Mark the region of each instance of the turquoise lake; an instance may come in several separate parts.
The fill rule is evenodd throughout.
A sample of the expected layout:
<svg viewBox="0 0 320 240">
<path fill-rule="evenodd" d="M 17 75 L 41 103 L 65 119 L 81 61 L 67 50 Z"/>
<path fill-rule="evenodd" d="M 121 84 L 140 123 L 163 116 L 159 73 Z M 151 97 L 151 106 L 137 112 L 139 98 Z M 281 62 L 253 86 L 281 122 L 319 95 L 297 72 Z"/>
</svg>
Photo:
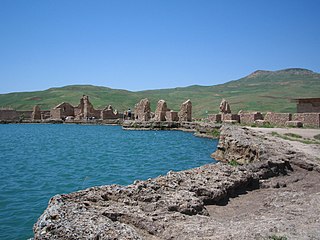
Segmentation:
<svg viewBox="0 0 320 240">
<path fill-rule="evenodd" d="M 192 133 L 187 133 L 179 131 L 125 131 L 119 126 L 48 124 L 10 124 L 8 125 L 0 125 L 0 147 L 1 151 L 0 160 L 0 239 L 27 239 L 33 236 L 32 227 L 47 206 L 49 199 L 54 195 L 76 191 L 90 187 L 100 185 L 116 184 L 125 185 L 131 184 L 136 179 L 143 180 L 165 174 L 171 170 L 177 171 L 191 168 L 215 162 L 209 155 L 216 150 L 217 140 L 194 137 Z"/>
</svg>

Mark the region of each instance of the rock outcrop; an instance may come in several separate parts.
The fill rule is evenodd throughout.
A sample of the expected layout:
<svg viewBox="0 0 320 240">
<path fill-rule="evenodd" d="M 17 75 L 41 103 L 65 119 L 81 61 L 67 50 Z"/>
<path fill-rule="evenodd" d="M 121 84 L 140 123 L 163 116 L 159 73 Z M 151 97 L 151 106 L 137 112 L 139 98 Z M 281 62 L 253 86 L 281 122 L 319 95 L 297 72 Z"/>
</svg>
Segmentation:
<svg viewBox="0 0 320 240">
<path fill-rule="evenodd" d="M 190 99 L 189 99 L 183 103 L 182 104 L 180 108 L 180 112 L 179 110 L 178 115 L 179 121 L 186 121 L 191 122 L 192 120 L 192 104 Z"/>
<path fill-rule="evenodd" d="M 285 142 L 242 128 L 231 126 L 223 126 L 218 150 L 215 156 L 226 162 L 233 160 L 239 163 L 249 163 L 244 165 L 234 166 L 222 162 L 215 164 L 210 164 L 194 169 L 178 172 L 170 171 L 167 175 L 144 181 L 135 181 L 132 185 L 126 186 L 115 185 L 96 187 L 65 195 L 57 195 L 51 199 L 47 208 L 34 226 L 35 239 L 269 239 L 269 236 L 278 235 L 296 239 L 303 239 L 307 236 L 311 239 L 316 239 L 320 234 L 319 222 L 320 206 L 320 190 L 318 186 L 319 174 L 319 161 L 308 157 L 302 153 L 293 151 Z M 253 194 L 254 204 L 245 203 L 240 200 L 247 194 Z M 239 207 L 232 210 L 232 202 L 239 198 L 239 205 L 248 207 L 243 210 Z M 270 189 L 265 197 L 262 189 Z M 232 215 L 230 210 L 243 215 Z M 304 186 L 304 182 L 308 187 L 307 191 Z M 300 186 L 300 190 L 294 187 Z M 222 213 L 224 208 L 228 209 Z"/>
</svg>

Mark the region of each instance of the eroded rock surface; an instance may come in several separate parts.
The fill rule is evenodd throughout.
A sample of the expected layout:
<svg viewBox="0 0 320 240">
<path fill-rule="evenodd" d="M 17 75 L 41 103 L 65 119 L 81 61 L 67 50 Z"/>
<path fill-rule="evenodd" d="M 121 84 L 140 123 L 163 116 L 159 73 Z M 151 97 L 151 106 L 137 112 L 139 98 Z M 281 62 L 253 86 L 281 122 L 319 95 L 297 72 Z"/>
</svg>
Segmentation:
<svg viewBox="0 0 320 240">
<path fill-rule="evenodd" d="M 194 169 L 178 172 L 169 172 L 167 175 L 145 181 L 135 181 L 132 185 L 126 186 L 115 185 L 96 187 L 65 195 L 57 195 L 51 199 L 47 208 L 34 226 L 35 239 L 268 239 L 269 235 L 285 236 L 289 239 L 317 239 L 320 235 L 320 224 L 319 220 L 320 208 L 319 165 L 318 160 L 291 149 L 285 143 L 261 134 L 254 133 L 247 129 L 224 125 L 217 155 L 226 162 L 226 157 L 249 164 L 234 166 L 221 162 L 217 164 L 210 164 Z"/>
</svg>

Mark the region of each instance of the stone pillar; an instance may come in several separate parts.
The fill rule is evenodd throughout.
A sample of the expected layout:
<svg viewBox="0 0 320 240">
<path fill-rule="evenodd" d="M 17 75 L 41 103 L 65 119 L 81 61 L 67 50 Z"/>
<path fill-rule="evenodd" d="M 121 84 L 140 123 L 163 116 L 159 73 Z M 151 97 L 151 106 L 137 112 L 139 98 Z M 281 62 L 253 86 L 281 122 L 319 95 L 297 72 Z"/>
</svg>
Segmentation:
<svg viewBox="0 0 320 240">
<path fill-rule="evenodd" d="M 192 120 L 192 104 L 190 99 L 187 100 L 187 101 L 182 104 L 180 110 L 178 114 L 179 120 L 180 121 L 186 121 L 191 122 Z"/>
<path fill-rule="evenodd" d="M 168 110 L 166 102 L 163 100 L 159 100 L 157 104 L 157 108 L 156 108 L 154 120 L 157 121 L 165 121 L 166 119 L 166 113 Z"/>
<path fill-rule="evenodd" d="M 223 114 L 230 114 L 231 112 L 230 106 L 228 102 L 224 99 L 222 99 L 222 100 L 219 107 L 220 109 L 220 113 Z"/>
<path fill-rule="evenodd" d="M 149 121 L 151 117 L 151 112 L 150 103 L 148 99 L 146 98 L 141 100 L 140 101 L 140 102 L 135 105 L 135 109 L 134 114 L 136 120 L 141 121 Z"/>
<path fill-rule="evenodd" d="M 33 108 L 32 117 L 31 116 L 32 120 L 41 120 L 41 111 L 39 106 L 37 105 L 36 104 Z"/>
</svg>

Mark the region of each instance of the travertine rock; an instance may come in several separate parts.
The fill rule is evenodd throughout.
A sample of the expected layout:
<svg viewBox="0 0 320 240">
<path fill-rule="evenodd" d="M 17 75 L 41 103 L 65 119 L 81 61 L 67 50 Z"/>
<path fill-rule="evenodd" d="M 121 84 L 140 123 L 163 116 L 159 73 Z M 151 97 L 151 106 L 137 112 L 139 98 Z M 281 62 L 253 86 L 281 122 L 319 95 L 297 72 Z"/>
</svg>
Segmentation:
<svg viewBox="0 0 320 240">
<path fill-rule="evenodd" d="M 151 112 L 150 103 L 148 99 L 146 98 L 144 99 L 143 99 L 138 103 L 135 106 L 135 110 L 134 115 L 136 120 L 141 121 L 149 121 L 151 117 Z"/>
<path fill-rule="evenodd" d="M 34 239 L 194 239 L 269 239 L 271 235 L 285 236 L 289 239 L 317 239 L 320 234 L 319 222 L 320 206 L 320 194 L 318 185 L 320 169 L 318 160 L 309 157 L 303 153 L 292 150 L 288 144 L 282 140 L 256 133 L 248 129 L 235 126 L 223 126 L 218 149 L 218 155 L 225 161 L 235 160 L 240 163 L 249 162 L 249 164 L 235 167 L 222 163 L 205 165 L 201 167 L 179 172 L 170 171 L 167 175 L 144 181 L 135 181 L 132 185 L 126 186 L 113 185 L 89 188 L 85 190 L 63 195 L 57 195 L 51 199 L 47 208 L 34 226 Z M 232 203 L 236 201 L 242 204 L 232 208 Z M 247 202 L 240 201 L 249 195 Z"/>
<path fill-rule="evenodd" d="M 190 121 L 188 122 L 192 121 L 192 104 L 190 99 L 189 99 L 181 105 L 179 113 L 178 112 L 179 121 Z"/>
</svg>

